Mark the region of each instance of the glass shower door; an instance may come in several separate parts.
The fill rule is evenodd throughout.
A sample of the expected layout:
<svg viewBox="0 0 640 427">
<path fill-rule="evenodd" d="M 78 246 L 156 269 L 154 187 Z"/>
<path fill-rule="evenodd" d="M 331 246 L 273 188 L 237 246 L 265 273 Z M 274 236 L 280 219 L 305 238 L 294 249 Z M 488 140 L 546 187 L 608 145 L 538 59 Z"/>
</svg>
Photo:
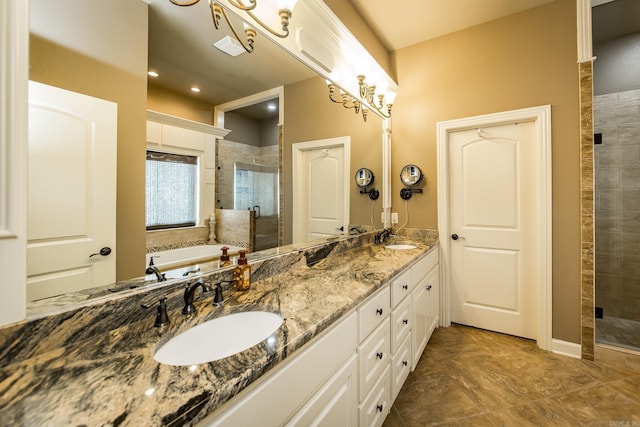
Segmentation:
<svg viewBox="0 0 640 427">
<path fill-rule="evenodd" d="M 279 206 L 279 175 L 276 167 L 255 164 L 235 163 L 234 209 L 246 209 L 254 211 L 255 222 L 253 239 L 254 243 L 254 251 L 271 248 L 278 246 Z"/>
</svg>

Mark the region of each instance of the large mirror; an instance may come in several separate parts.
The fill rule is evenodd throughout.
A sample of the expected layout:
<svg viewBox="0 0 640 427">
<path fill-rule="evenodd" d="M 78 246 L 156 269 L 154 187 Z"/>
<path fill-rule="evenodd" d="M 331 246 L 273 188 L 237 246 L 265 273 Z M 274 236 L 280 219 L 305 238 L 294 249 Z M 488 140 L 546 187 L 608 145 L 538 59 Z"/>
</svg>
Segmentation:
<svg viewBox="0 0 640 427">
<path fill-rule="evenodd" d="M 117 281 L 143 276 L 148 239 L 145 227 L 145 165 L 147 109 L 205 124 L 214 124 L 214 106 L 280 86 L 284 87 L 284 121 L 278 147 L 281 168 L 278 189 L 281 198 L 279 242 L 286 245 L 294 241 L 293 223 L 295 178 L 292 168 L 297 143 L 308 143 L 312 152 L 314 142 L 348 138 L 349 170 L 344 172 L 350 225 L 380 225 L 381 204 L 358 197 L 358 187 L 352 182 L 355 171 L 364 167 L 382 177 L 382 124 L 380 118 L 370 113 L 367 118 L 330 101 L 325 81 L 264 37 L 257 36 L 254 52 L 232 57 L 216 49 L 212 43 L 231 34 L 225 23 L 220 30 L 214 29 L 206 0 L 192 7 L 178 7 L 165 0 L 132 1 L 128 0 L 66 0 L 53 3 L 46 0 L 31 0 L 30 79 L 117 103 L 117 153 L 116 244 L 114 249 Z M 240 121 L 274 121 L 247 112 Z M 147 82 L 147 64 L 161 75 Z M 190 85 L 200 85 L 200 94 L 189 94 Z M 231 142 L 241 132 L 237 130 L 223 138 Z M 325 234 L 339 234 L 338 229 Z"/>
</svg>

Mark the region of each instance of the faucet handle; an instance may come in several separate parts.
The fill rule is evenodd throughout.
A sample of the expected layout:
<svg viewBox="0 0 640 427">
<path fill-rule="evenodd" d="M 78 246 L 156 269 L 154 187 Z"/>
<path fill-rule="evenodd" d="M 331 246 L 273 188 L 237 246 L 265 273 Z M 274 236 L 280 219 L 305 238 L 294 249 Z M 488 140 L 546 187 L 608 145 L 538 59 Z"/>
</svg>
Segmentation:
<svg viewBox="0 0 640 427">
<path fill-rule="evenodd" d="M 213 305 L 216 306 L 220 306 L 224 304 L 224 300 L 223 293 L 222 284 L 223 282 L 230 283 L 232 282 L 230 281 L 220 281 L 215 284 L 215 295 L 213 301 Z"/>
<path fill-rule="evenodd" d="M 166 303 L 167 297 L 163 296 L 156 302 L 158 303 L 156 316 L 155 320 L 154 327 L 159 327 L 164 324 L 171 322 L 168 316 L 167 311 Z M 141 307 L 146 309 L 151 307 L 154 305 L 143 301 L 141 304 Z"/>
</svg>

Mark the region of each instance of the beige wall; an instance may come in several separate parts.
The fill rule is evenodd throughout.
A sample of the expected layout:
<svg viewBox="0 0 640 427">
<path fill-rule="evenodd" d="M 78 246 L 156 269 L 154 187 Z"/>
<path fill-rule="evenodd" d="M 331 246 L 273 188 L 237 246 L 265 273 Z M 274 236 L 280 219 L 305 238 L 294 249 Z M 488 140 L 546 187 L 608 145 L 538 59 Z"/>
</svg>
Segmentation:
<svg viewBox="0 0 640 427">
<path fill-rule="evenodd" d="M 397 66 L 400 89 L 394 106 L 392 160 L 393 211 L 399 211 L 402 205 L 399 195 L 400 183 L 397 177 L 403 165 L 414 162 L 425 171 L 427 181 L 424 194 L 414 196 L 410 204 L 410 227 L 437 228 L 437 204 L 436 123 L 441 121 L 546 104 L 552 104 L 553 213 L 553 338 L 580 343 L 580 234 L 579 119 L 575 0 L 557 0 L 550 4 L 406 48 L 391 54 Z"/>
<path fill-rule="evenodd" d="M 354 181 L 355 171 L 363 166 L 373 170 L 375 178 L 374 187 L 381 191 L 382 165 L 382 120 L 370 112 L 366 123 L 360 114 L 356 115 L 353 110 L 346 109 L 340 104 L 331 102 L 328 97 L 328 91 L 325 81 L 320 78 L 313 78 L 285 87 L 285 117 L 283 154 L 285 187 L 285 212 L 290 214 L 285 216 L 285 244 L 290 243 L 292 236 L 292 172 L 292 143 L 303 142 L 345 136 L 351 136 L 351 170 L 349 174 L 350 190 L 350 224 L 369 225 L 371 221 L 371 200 L 365 195 L 361 195 Z M 380 225 L 381 198 L 375 202 L 374 219 L 375 223 Z"/>
<path fill-rule="evenodd" d="M 211 125 L 213 124 L 213 107 L 209 104 L 194 98 L 178 94 L 150 83 L 147 89 L 147 109 L 194 121 Z"/>
<path fill-rule="evenodd" d="M 30 36 L 30 79 L 118 103 L 117 157 L 116 260 L 117 267 L 116 276 L 118 280 L 142 275 L 145 262 L 145 174 L 144 170 L 146 131 L 146 99 L 147 5 L 141 2 L 128 5 L 128 23 L 117 22 L 119 35 L 127 39 L 127 53 L 145 60 L 139 61 L 136 71 L 131 70 L 132 63 L 126 64 L 129 69 L 118 66 L 116 61 L 108 62 L 113 57 L 97 59 L 35 35 Z M 74 8 L 65 11 L 62 4 L 55 8 L 56 12 L 64 14 L 64 20 L 49 15 L 48 23 L 52 31 L 56 31 L 56 25 L 64 25 L 66 33 L 70 35 L 81 31 L 90 19 L 105 23 L 118 14 L 124 5 L 109 1 L 93 16 L 74 14 Z M 33 2 L 32 13 L 36 13 L 47 3 Z"/>
</svg>

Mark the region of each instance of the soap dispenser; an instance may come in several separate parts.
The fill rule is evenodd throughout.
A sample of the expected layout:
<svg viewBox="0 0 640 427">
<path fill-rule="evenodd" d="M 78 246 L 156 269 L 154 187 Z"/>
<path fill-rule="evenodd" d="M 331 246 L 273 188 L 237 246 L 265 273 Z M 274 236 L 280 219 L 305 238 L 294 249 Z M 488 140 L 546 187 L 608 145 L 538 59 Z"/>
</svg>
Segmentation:
<svg viewBox="0 0 640 427">
<path fill-rule="evenodd" d="M 234 291 L 244 291 L 250 288 L 250 283 L 251 267 L 247 264 L 246 251 L 244 250 L 240 250 L 239 253 L 238 263 L 233 272 L 233 287 Z"/>
<path fill-rule="evenodd" d="M 222 255 L 220 256 L 219 265 L 220 268 L 227 267 L 231 265 L 230 256 L 229 258 L 228 252 L 229 248 L 225 246 L 221 247 Z"/>
</svg>

